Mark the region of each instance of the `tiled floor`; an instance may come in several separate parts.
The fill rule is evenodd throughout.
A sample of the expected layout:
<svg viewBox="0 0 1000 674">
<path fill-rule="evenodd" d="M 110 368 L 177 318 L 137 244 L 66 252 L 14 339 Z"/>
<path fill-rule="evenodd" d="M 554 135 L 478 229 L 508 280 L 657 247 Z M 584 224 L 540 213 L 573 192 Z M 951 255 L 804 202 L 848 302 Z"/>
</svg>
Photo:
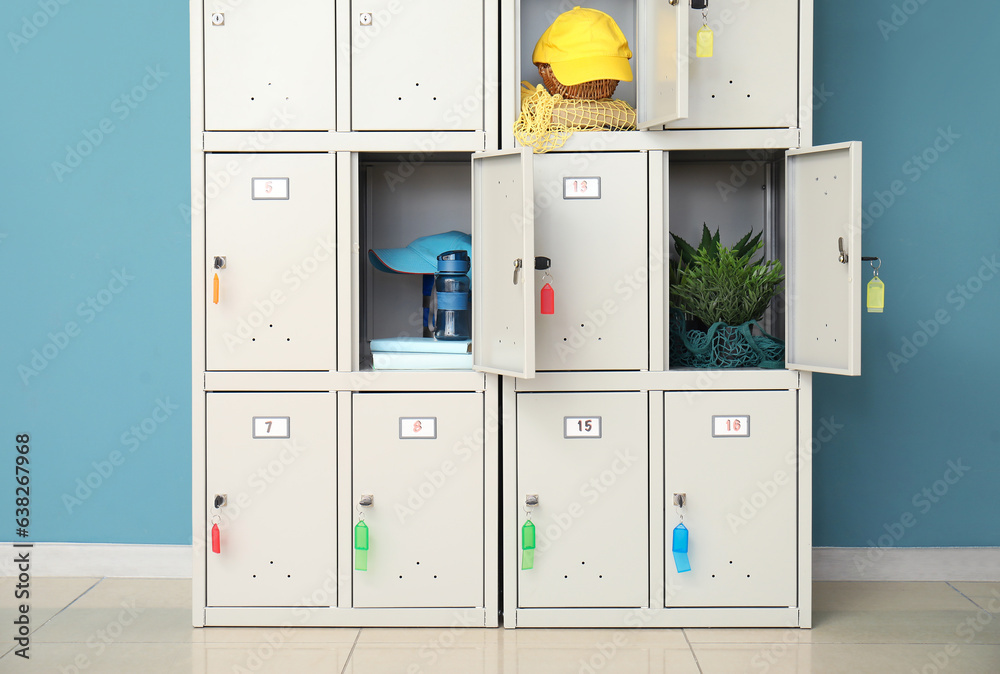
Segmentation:
<svg viewBox="0 0 1000 674">
<path fill-rule="evenodd" d="M 187 672 L 203 674 L 260 674 L 277 673 L 428 674 L 435 672 L 466 674 L 567 674 L 628 673 L 780 674 L 790 672 L 941 674 L 1000 674 L 1000 583 L 815 583 L 814 629 L 565 630 L 313 628 L 194 629 L 190 627 L 190 582 L 181 580 L 70 578 L 33 578 L 30 661 L 13 654 L 14 580 L 0 577 L 0 672 L 173 674 Z"/>
</svg>

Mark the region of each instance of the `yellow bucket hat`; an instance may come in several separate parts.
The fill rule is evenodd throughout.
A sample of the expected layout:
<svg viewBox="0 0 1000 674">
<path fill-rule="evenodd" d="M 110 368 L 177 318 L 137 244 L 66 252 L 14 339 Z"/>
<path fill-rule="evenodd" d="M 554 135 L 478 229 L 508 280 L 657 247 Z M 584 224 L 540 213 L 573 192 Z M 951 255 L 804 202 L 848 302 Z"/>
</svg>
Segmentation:
<svg viewBox="0 0 1000 674">
<path fill-rule="evenodd" d="M 633 56 L 624 35 L 612 17 L 601 11 L 577 6 L 557 17 L 541 36 L 532 54 L 533 64 L 548 63 L 559 82 L 568 86 L 596 80 L 611 79 L 631 82 L 633 78 L 628 60 Z"/>
</svg>

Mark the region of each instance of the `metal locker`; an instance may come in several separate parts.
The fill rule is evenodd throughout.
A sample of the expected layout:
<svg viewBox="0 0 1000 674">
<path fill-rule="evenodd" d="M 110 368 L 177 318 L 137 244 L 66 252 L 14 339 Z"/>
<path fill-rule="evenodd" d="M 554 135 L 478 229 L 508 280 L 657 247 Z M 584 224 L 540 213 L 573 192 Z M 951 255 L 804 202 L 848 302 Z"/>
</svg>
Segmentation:
<svg viewBox="0 0 1000 674">
<path fill-rule="evenodd" d="M 353 570 L 353 603 L 355 607 L 478 607 L 484 605 L 484 459 L 483 452 L 484 394 L 471 393 L 357 393 L 353 395 L 353 483 L 354 523 L 362 515 L 370 537 L 366 570 Z M 369 506 L 359 505 L 365 496 L 371 499 Z"/>
<path fill-rule="evenodd" d="M 636 152 L 606 152 L 602 153 L 556 153 L 534 156 L 535 255 L 550 258 L 555 300 L 554 314 L 545 315 L 536 307 L 536 370 L 645 370 L 648 366 L 648 203 L 647 154 Z M 536 271 L 536 287 L 543 287 L 545 272 Z"/>
<path fill-rule="evenodd" d="M 648 459 L 647 394 L 638 392 L 517 393 L 517 478 L 518 508 L 516 521 L 506 523 L 507 534 L 521 536 L 526 517 L 530 517 L 536 534 L 533 568 L 518 571 L 517 597 L 520 608 L 644 607 L 648 601 Z"/>
<path fill-rule="evenodd" d="M 666 580 L 665 607 L 788 607 L 797 605 L 797 391 L 793 391 L 665 392 Z M 680 522 L 680 513 L 689 536 L 688 551 L 691 570 L 679 574 L 671 551 L 672 531 Z M 675 493 L 684 495 L 683 507 L 672 506 Z"/>
<path fill-rule="evenodd" d="M 336 370 L 336 264 L 335 155 L 318 154 L 206 155 L 206 360 L 207 370 Z"/>
<path fill-rule="evenodd" d="M 356 131 L 391 130 L 482 130 L 484 126 L 484 88 L 497 84 L 484 82 L 484 19 L 482 2 L 466 0 L 413 0 L 401 3 L 396 0 L 352 0 L 351 51 L 352 129 Z"/>
<path fill-rule="evenodd" d="M 687 59 L 689 108 L 687 117 L 667 124 L 667 128 L 720 129 L 798 127 L 798 99 L 799 17 L 798 0 L 767 0 L 751 2 L 744 0 L 712 0 L 708 8 L 708 20 L 714 34 L 714 54 L 708 58 L 695 57 L 696 33 L 705 25 L 700 12 L 691 12 L 688 30 L 691 57 Z"/>
<path fill-rule="evenodd" d="M 204 5 L 205 85 L 205 130 L 253 130 L 286 131 L 335 129 L 336 67 L 334 3 L 328 0 L 206 0 Z"/>
<path fill-rule="evenodd" d="M 331 577 L 336 579 L 336 405 L 333 395 L 325 393 L 208 393 L 206 403 L 207 424 L 206 441 L 206 540 L 211 541 L 213 524 L 220 525 L 220 552 L 207 552 L 207 606 L 298 606 Z M 336 605 L 335 595 L 329 602 Z"/>
</svg>

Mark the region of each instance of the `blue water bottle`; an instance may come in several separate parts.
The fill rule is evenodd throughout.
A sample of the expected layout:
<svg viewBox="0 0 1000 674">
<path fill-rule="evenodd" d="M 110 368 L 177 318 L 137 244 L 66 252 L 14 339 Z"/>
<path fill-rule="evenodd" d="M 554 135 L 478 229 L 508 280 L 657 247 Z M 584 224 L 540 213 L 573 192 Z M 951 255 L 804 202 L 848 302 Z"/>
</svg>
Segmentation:
<svg viewBox="0 0 1000 674">
<path fill-rule="evenodd" d="M 463 250 L 446 251 L 437 257 L 437 272 L 435 282 L 435 288 L 437 299 L 437 306 L 435 328 L 435 338 L 439 340 L 469 340 L 471 332 L 470 295 L 471 283 L 468 273 L 471 265 L 468 253 Z"/>
</svg>

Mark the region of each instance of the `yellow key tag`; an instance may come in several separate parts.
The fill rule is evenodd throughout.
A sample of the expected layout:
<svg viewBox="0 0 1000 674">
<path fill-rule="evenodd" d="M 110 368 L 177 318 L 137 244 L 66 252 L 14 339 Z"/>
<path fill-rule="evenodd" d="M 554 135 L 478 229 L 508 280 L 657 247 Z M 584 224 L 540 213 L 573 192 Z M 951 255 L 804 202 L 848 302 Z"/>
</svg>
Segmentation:
<svg viewBox="0 0 1000 674">
<path fill-rule="evenodd" d="M 884 309 L 884 284 L 877 275 L 871 279 L 867 285 L 867 311 L 870 313 L 883 313 Z"/>
<path fill-rule="evenodd" d="M 703 58 L 713 57 L 713 50 L 714 36 L 713 32 L 706 23 L 698 31 L 696 37 L 696 57 Z"/>
</svg>

